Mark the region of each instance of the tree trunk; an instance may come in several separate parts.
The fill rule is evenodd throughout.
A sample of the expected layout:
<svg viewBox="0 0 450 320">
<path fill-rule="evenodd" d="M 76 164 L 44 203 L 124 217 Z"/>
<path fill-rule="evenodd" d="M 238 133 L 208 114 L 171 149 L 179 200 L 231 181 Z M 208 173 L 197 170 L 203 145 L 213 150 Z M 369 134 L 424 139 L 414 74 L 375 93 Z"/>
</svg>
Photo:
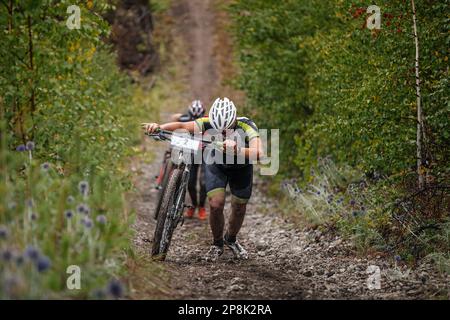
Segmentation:
<svg viewBox="0 0 450 320">
<path fill-rule="evenodd" d="M 152 38 L 153 24 L 153 19 L 148 0 L 118 0 L 117 9 L 109 19 L 112 25 L 112 32 L 111 39 L 116 47 L 118 54 L 118 63 L 122 69 L 138 71 L 142 75 L 146 75 L 153 72 L 159 62 L 159 58 L 154 46 Z"/>
<path fill-rule="evenodd" d="M 33 44 L 32 23 L 31 16 L 28 15 L 27 19 L 28 35 L 28 47 L 29 63 L 29 67 L 31 74 L 29 81 L 30 89 L 30 97 L 29 101 L 30 105 L 30 114 L 32 121 L 31 139 L 35 138 L 34 137 L 34 115 L 36 108 L 35 98 L 34 79 L 34 59 Z"/>
<path fill-rule="evenodd" d="M 417 151 L 416 155 L 417 159 L 418 186 L 421 190 L 424 186 L 424 176 L 423 159 L 424 161 L 423 152 L 423 118 L 421 100 L 421 96 L 419 70 L 419 43 L 417 29 L 416 12 L 414 0 L 411 0 L 412 9 L 413 13 L 413 25 L 415 44 L 415 72 L 416 84 L 417 124 L 417 138 L 416 136 Z"/>
</svg>

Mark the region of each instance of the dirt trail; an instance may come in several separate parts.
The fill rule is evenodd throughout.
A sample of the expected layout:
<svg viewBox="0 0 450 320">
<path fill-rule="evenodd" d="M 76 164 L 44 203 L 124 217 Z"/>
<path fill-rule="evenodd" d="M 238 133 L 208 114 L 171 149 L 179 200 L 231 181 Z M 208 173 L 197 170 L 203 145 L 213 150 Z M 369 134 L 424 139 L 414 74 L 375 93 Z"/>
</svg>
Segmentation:
<svg viewBox="0 0 450 320">
<path fill-rule="evenodd" d="M 177 299 L 223 299 L 319 299 L 329 298 L 336 299 L 349 298 L 402 299 L 448 297 L 450 279 L 440 275 L 425 264 L 412 271 L 403 266 L 396 266 L 395 262 L 380 255 L 369 257 L 358 257 L 352 245 L 342 239 L 316 231 L 299 231 L 278 216 L 276 200 L 267 198 L 262 191 L 260 178 L 256 178 L 254 192 L 248 211 L 239 239 L 251 255 L 249 261 L 235 261 L 228 249 L 217 263 L 205 262 L 202 257 L 209 247 L 211 238 L 208 224 L 195 219 L 185 221 L 185 225 L 176 229 L 170 252 L 162 265 L 168 277 L 163 297 Z M 218 85 L 214 79 L 217 71 L 213 51 L 214 21 L 213 1 L 193 0 L 182 0 L 174 2 L 175 27 L 183 36 L 189 49 L 190 88 L 194 96 L 199 96 L 206 101 L 210 101 L 214 86 Z M 154 223 L 150 215 L 156 200 L 156 193 L 151 190 L 149 183 L 159 168 L 158 158 L 152 164 L 139 163 L 139 170 L 144 174 L 136 186 L 140 193 L 133 205 L 137 212 L 135 244 L 139 252 L 150 252 Z M 367 268 L 371 265 L 379 267 L 381 274 L 381 289 L 369 290 Z M 138 279 L 131 297 L 139 299 L 149 297 L 145 279 Z M 152 143 L 155 152 L 160 152 L 165 148 L 160 144 Z M 226 214 L 230 212 L 229 204 L 226 208 Z"/>
<path fill-rule="evenodd" d="M 215 24 L 214 26 L 213 0 L 182 0 L 180 1 L 175 1 L 173 7 L 173 14 L 176 16 L 175 27 L 180 34 L 184 41 L 185 47 L 188 48 L 189 64 L 189 83 L 191 99 L 199 99 L 210 105 L 214 91 L 218 84 L 217 75 L 217 63 L 214 58 L 214 44 L 213 40 Z"/>
</svg>

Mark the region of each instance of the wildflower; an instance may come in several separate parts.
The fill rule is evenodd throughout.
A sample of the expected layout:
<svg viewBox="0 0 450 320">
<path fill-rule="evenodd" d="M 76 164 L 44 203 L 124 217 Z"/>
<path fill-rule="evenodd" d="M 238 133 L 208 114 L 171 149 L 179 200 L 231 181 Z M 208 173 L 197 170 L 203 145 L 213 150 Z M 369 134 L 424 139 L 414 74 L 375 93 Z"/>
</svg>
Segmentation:
<svg viewBox="0 0 450 320">
<path fill-rule="evenodd" d="M 0 239 L 6 239 L 8 237 L 9 233 L 9 232 L 6 226 L 4 226 L 0 225 Z"/>
<path fill-rule="evenodd" d="M 64 214 L 67 219 L 69 219 L 73 217 L 73 212 L 70 210 L 66 210 Z"/>
<path fill-rule="evenodd" d="M 13 256 L 12 252 L 8 249 L 7 249 L 3 250 L 3 251 L 1 255 L 2 260 L 6 262 L 8 262 L 12 260 Z"/>
<path fill-rule="evenodd" d="M 51 165 L 47 162 L 43 163 L 41 166 L 41 170 L 45 172 L 47 172 L 49 170 L 50 166 Z"/>
<path fill-rule="evenodd" d="M 30 217 L 32 221 L 38 220 L 37 219 L 38 217 L 36 213 L 32 212 L 34 213 L 31 213 Z"/>
<path fill-rule="evenodd" d="M 105 225 L 107 221 L 107 219 L 105 215 L 99 215 L 98 217 L 97 215 L 96 221 L 100 224 Z"/>
<path fill-rule="evenodd" d="M 40 253 L 38 249 L 35 247 L 31 245 L 28 245 L 25 251 L 25 256 L 29 258 L 29 259 L 34 261 L 38 259 L 40 257 Z"/>
<path fill-rule="evenodd" d="M 77 212 L 81 214 L 82 213 L 86 214 L 87 215 L 88 215 L 90 211 L 89 207 L 85 204 L 79 204 L 77 207 Z"/>
<path fill-rule="evenodd" d="M 350 205 L 354 206 L 356 203 L 357 202 L 353 199 L 352 200 L 351 198 Z"/>
<path fill-rule="evenodd" d="M 396 262 L 400 262 L 401 261 L 401 257 L 399 255 L 395 255 L 394 258 Z"/>
<path fill-rule="evenodd" d="M 88 229 L 92 228 L 93 224 L 91 219 L 87 217 L 85 217 L 82 222 L 87 229 L 88 227 Z"/>
<path fill-rule="evenodd" d="M 36 262 L 36 267 L 39 273 L 40 272 L 44 272 L 48 270 L 51 266 L 51 262 L 49 258 L 46 256 L 40 256 Z"/>
<path fill-rule="evenodd" d="M 69 203 L 73 203 L 75 200 L 76 199 L 72 196 L 68 196 L 67 198 L 67 202 Z"/>
<path fill-rule="evenodd" d="M 319 191 L 317 191 L 317 195 L 320 195 L 322 193 Z"/>
<path fill-rule="evenodd" d="M 26 150 L 30 151 L 34 150 L 35 146 L 35 143 L 32 141 L 28 141 L 26 144 Z"/>
<path fill-rule="evenodd" d="M 21 152 L 27 151 L 26 150 L 26 146 L 22 144 L 16 147 L 16 151 Z"/>
<path fill-rule="evenodd" d="M 88 196 L 87 195 L 89 191 L 89 185 L 87 181 L 81 181 L 78 186 L 79 188 L 80 193 L 84 196 Z"/>
<path fill-rule="evenodd" d="M 114 280 L 114 279 L 110 281 L 107 286 L 107 290 L 108 294 L 117 299 L 123 296 L 123 287 L 121 283 L 117 280 Z"/>
</svg>

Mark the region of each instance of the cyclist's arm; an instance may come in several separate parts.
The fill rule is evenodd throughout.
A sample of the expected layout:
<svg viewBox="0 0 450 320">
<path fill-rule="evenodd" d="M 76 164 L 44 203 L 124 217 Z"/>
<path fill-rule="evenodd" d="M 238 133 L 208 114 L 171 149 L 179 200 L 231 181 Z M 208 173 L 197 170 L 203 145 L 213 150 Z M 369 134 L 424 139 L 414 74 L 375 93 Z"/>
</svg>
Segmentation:
<svg viewBox="0 0 450 320">
<path fill-rule="evenodd" d="M 195 128 L 195 124 L 193 120 L 189 122 L 172 122 L 160 125 L 156 123 L 142 123 L 141 125 L 144 130 L 149 133 L 153 133 L 159 128 L 163 130 L 172 131 L 178 130 L 179 129 L 183 129 L 191 133 L 194 133 Z"/>
<path fill-rule="evenodd" d="M 250 140 L 248 148 L 240 148 L 239 151 L 239 155 L 249 159 L 258 160 L 259 160 L 264 157 L 264 153 L 261 138 L 257 137 Z"/>
<path fill-rule="evenodd" d="M 191 133 L 194 133 L 195 127 L 195 122 L 193 121 L 189 121 L 191 122 L 172 122 L 160 125 L 160 128 L 163 130 L 174 131 L 180 129 L 182 129 L 186 130 Z"/>
</svg>

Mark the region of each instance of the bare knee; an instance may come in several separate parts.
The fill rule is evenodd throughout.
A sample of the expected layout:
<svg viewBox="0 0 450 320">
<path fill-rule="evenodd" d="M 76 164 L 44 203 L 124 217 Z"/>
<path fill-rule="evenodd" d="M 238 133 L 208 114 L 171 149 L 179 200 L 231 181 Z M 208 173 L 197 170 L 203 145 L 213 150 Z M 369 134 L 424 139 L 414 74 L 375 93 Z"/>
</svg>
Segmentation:
<svg viewBox="0 0 450 320">
<path fill-rule="evenodd" d="M 223 210 L 225 202 L 225 200 L 224 196 L 223 196 L 217 195 L 219 196 L 214 196 L 209 198 L 209 202 L 211 210 L 211 213 L 219 212 Z"/>
</svg>

